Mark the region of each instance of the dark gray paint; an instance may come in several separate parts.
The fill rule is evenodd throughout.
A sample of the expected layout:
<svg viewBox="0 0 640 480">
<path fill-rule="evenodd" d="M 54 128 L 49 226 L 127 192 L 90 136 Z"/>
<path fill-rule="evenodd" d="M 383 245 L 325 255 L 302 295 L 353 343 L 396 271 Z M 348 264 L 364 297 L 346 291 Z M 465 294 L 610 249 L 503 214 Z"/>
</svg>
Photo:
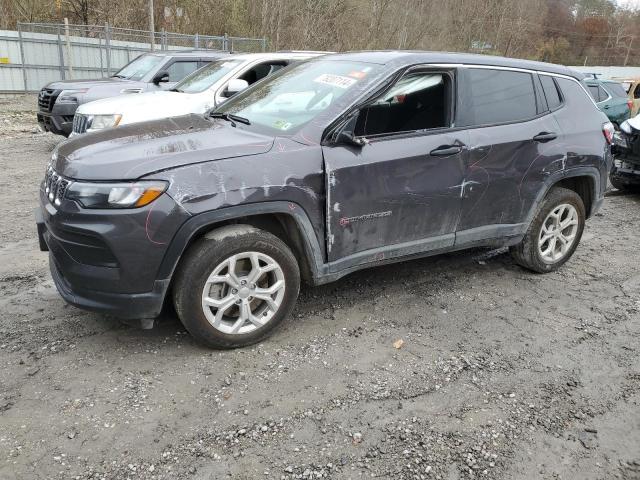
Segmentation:
<svg viewBox="0 0 640 480">
<path fill-rule="evenodd" d="M 332 143 L 326 136 L 340 126 L 349 113 L 409 67 L 429 63 L 466 63 L 530 68 L 576 77 L 564 67 L 489 57 L 424 53 L 363 52 L 323 58 L 386 63 L 382 73 L 360 85 L 304 128 L 290 137 L 268 135 L 239 123 L 236 129 L 223 120 L 209 120 L 193 115 L 131 125 L 83 136 L 60 145 L 54 167 L 58 173 L 69 178 L 98 181 L 111 180 L 161 179 L 170 182 L 169 190 L 157 201 L 137 211 L 86 211 L 67 201 L 56 209 L 42 196 L 41 201 L 45 223 L 51 233 L 62 227 L 79 232 L 93 232 L 103 236 L 118 259 L 117 269 L 73 264 L 51 239 L 57 269 L 54 278 L 66 299 L 85 308 L 104 309 L 92 303 L 120 305 L 125 292 L 134 293 L 150 316 L 160 307 L 173 271 L 190 240 L 221 222 L 249 216 L 276 213 L 291 216 L 302 238 L 313 284 L 328 282 L 359 268 L 479 245 L 510 245 L 520 240 L 545 194 L 556 182 L 574 175 L 591 179 L 594 212 L 602 202 L 606 175 L 611 159 L 601 128 L 606 119 L 574 79 L 557 78 L 565 94 L 564 107 L 522 123 L 467 129 L 454 128 L 372 140 L 362 148 Z M 430 155 L 431 150 L 448 145 L 462 146 L 460 153 L 444 157 Z M 532 139 L 538 133 L 552 131 L 558 138 L 543 144 Z"/>
</svg>

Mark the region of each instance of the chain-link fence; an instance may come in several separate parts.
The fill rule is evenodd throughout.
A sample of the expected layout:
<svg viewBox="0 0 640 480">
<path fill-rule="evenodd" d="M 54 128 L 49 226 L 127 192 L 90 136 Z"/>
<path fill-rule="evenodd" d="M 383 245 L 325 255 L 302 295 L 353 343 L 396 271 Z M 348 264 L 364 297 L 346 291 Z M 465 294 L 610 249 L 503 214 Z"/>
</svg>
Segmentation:
<svg viewBox="0 0 640 480">
<path fill-rule="evenodd" d="M 117 28 L 107 25 L 77 25 L 30 23 L 19 23 L 17 31 L 0 31 L 0 92 L 20 92 L 39 91 L 44 84 L 57 80 L 85 78 L 97 78 L 109 76 L 140 54 L 153 50 L 201 49 L 246 52 L 265 52 L 267 43 L 266 38 L 248 38 L 227 36 L 191 35 L 160 31 L 153 33 L 149 31 Z"/>
</svg>

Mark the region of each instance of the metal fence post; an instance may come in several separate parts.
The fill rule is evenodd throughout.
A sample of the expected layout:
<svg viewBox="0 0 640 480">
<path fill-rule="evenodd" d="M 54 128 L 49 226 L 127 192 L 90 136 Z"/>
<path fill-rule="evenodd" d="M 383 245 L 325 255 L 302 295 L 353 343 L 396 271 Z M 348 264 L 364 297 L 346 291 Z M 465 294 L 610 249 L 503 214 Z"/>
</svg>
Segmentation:
<svg viewBox="0 0 640 480">
<path fill-rule="evenodd" d="M 267 46 L 267 41 L 266 37 L 263 37 L 262 40 L 262 51 L 265 52 L 266 52 Z"/>
<path fill-rule="evenodd" d="M 57 42 L 59 61 L 59 68 L 60 72 L 61 80 L 65 80 L 66 78 L 65 70 L 65 66 L 63 50 L 61 36 L 60 27 L 58 24 L 57 31 Z"/>
<path fill-rule="evenodd" d="M 199 35 L 197 32 L 194 37 L 194 47 L 195 49 L 199 49 Z"/>
<path fill-rule="evenodd" d="M 25 61 L 25 57 L 23 40 L 22 33 L 22 26 L 19 22 L 17 26 L 18 30 L 19 42 L 19 47 L 21 59 L 23 79 L 24 92 L 26 93 L 28 91 L 27 82 L 27 75 Z"/>
<path fill-rule="evenodd" d="M 106 62 L 107 76 L 111 76 L 111 54 L 110 35 L 110 31 L 109 24 L 105 23 L 104 31 L 105 33 L 105 38 L 106 58 Z"/>
<path fill-rule="evenodd" d="M 224 33 L 223 42 L 223 49 L 224 51 L 228 51 L 228 34 L 226 33 Z"/>
</svg>

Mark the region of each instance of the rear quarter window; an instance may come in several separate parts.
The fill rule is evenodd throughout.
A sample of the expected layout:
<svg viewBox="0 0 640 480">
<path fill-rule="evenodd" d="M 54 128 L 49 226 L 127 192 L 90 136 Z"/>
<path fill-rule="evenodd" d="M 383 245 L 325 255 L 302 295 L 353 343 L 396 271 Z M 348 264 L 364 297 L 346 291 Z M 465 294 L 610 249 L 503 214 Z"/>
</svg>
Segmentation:
<svg viewBox="0 0 640 480">
<path fill-rule="evenodd" d="M 512 71 L 472 68 L 463 70 L 462 75 L 464 84 L 461 95 L 458 122 L 458 126 L 478 126 L 521 121 L 531 119 L 537 115 L 536 99 L 532 74 Z"/>
<path fill-rule="evenodd" d="M 560 93 L 553 77 L 546 75 L 540 75 L 540 79 L 547 102 L 549 110 L 554 110 L 559 107 L 562 103 L 562 99 Z"/>
</svg>

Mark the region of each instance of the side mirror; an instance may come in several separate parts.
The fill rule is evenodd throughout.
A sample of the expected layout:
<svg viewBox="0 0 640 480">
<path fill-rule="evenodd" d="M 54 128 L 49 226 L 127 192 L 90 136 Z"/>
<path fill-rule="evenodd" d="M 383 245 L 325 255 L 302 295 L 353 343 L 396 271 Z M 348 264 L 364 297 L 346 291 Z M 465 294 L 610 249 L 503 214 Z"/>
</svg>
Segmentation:
<svg viewBox="0 0 640 480">
<path fill-rule="evenodd" d="M 169 73 L 166 71 L 158 71 L 160 72 L 156 73 L 152 79 L 152 83 L 156 85 L 160 83 L 164 83 L 169 81 Z"/>
<path fill-rule="evenodd" d="M 248 82 L 246 80 L 238 79 L 233 79 L 229 81 L 229 82 L 222 95 L 227 98 L 231 97 L 236 94 L 245 89 L 249 86 Z"/>
<path fill-rule="evenodd" d="M 335 143 L 339 145 L 347 145 L 356 147 L 360 148 L 367 144 L 368 140 L 363 137 L 358 137 L 354 136 L 353 132 L 343 129 L 335 136 Z"/>
</svg>

